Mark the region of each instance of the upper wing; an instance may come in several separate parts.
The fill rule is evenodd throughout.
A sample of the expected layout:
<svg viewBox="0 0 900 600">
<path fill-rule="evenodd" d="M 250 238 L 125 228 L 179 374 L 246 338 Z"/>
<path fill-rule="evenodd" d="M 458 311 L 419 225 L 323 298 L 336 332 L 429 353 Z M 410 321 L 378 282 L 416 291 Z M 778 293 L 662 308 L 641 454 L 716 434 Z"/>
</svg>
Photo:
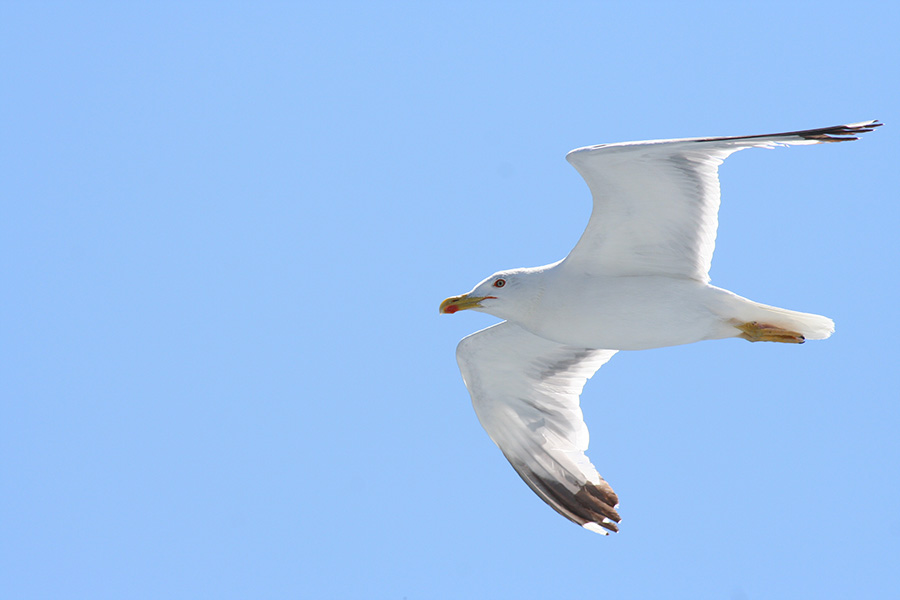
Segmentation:
<svg viewBox="0 0 900 600">
<path fill-rule="evenodd" d="M 719 201 L 718 165 L 731 154 L 744 148 L 856 140 L 854 135 L 870 131 L 881 125 L 877 120 L 825 128 L 793 132 L 739 137 L 695 138 L 609 144 L 572 150 L 566 157 L 586 181 L 593 195 L 593 211 L 585 232 L 566 260 L 566 264 L 590 273 L 614 275 L 658 275 L 679 276 L 707 282 L 715 242 Z"/>
<path fill-rule="evenodd" d="M 457 349 L 457 359 L 479 420 L 487 432 L 522 478 L 542 499 L 563 516 L 593 531 L 606 534 L 605 529 L 616 531 L 620 518 L 615 509 L 619 499 L 585 456 L 589 437 L 579 404 L 579 396 L 587 379 L 617 351 L 567 347 L 541 338 L 509 322 L 502 322 L 462 339 Z"/>
</svg>

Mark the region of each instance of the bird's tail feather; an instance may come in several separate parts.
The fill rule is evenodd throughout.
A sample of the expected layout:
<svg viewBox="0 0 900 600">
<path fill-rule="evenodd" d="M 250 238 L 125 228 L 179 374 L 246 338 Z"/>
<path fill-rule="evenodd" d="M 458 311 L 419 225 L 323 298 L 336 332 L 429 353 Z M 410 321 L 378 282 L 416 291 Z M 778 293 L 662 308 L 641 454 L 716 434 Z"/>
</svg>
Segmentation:
<svg viewBox="0 0 900 600">
<path fill-rule="evenodd" d="M 754 302 L 757 315 L 754 315 L 753 320 L 799 333 L 809 340 L 819 340 L 829 338 L 835 329 L 833 320 L 824 316 L 785 309 L 761 304 Z"/>
</svg>

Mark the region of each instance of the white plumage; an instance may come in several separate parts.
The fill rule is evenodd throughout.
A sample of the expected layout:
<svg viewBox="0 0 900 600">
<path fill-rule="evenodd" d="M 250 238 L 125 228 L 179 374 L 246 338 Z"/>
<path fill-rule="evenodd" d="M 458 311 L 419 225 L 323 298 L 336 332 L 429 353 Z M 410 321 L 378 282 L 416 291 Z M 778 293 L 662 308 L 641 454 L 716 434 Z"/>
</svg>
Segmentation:
<svg viewBox="0 0 900 600">
<path fill-rule="evenodd" d="M 457 360 L 480 422 L 522 478 L 547 503 L 566 518 L 599 533 L 618 530 L 617 497 L 585 455 L 589 437 L 578 402 L 585 382 L 619 350 L 639 350 L 736 336 L 752 341 L 802 342 L 806 339 L 824 339 L 833 332 L 833 322 L 825 317 L 763 305 L 710 285 L 708 275 L 715 242 L 719 201 L 718 166 L 728 155 L 745 148 L 847 141 L 882 124 L 873 121 L 818 129 L 756 136 L 667 140 L 600 145 L 573 150 L 566 156 L 590 186 L 595 206 L 584 234 L 566 259 L 546 266 L 500 271 L 483 280 L 469 293 L 446 299 L 441 305 L 442 314 L 472 308 L 506 320 L 462 339 L 457 349 Z"/>
</svg>

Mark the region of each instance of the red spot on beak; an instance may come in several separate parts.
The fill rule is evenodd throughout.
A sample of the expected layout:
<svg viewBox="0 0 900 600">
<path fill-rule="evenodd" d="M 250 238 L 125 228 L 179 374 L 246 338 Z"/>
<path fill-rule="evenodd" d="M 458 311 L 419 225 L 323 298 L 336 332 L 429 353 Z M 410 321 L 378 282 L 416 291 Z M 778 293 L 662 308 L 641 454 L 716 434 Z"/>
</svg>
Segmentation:
<svg viewBox="0 0 900 600">
<path fill-rule="evenodd" d="M 447 314 L 452 314 L 458 311 L 458 307 L 454 304 L 451 304 L 444 308 L 444 313 Z"/>
</svg>

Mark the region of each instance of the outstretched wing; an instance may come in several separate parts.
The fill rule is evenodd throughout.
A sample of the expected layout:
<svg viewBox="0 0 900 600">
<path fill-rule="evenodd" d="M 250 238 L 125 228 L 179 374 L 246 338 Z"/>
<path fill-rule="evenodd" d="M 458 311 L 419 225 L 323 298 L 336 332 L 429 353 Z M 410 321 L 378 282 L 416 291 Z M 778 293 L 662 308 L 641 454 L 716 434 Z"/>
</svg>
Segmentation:
<svg viewBox="0 0 900 600">
<path fill-rule="evenodd" d="M 875 121 L 793 132 L 739 137 L 695 138 L 607 144 L 572 150 L 566 158 L 584 178 L 593 194 L 593 211 L 585 232 L 565 261 L 566 266 L 590 273 L 612 275 L 661 275 L 685 277 L 707 282 L 715 242 L 720 194 L 717 170 L 720 163 L 731 154 L 744 148 L 846 141 L 858 139 L 855 135 L 870 131 L 882 124 Z"/>
<path fill-rule="evenodd" d="M 618 530 L 617 496 L 584 454 L 588 446 L 589 435 L 579 405 L 579 397 L 585 383 L 616 351 L 587 349 L 565 346 L 540 338 L 509 322 L 502 322 L 462 339 L 457 349 L 457 359 L 479 421 L 524 481 L 548 504 L 565 517 L 593 531 L 604 534 Z"/>
</svg>

